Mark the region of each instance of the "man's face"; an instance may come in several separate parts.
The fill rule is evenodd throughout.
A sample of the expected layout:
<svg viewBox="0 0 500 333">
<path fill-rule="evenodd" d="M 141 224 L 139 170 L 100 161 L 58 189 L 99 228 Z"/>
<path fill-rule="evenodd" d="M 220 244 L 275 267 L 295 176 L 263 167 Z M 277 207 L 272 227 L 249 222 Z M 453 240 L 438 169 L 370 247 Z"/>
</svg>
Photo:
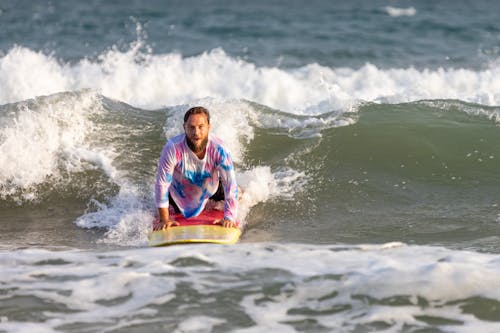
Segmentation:
<svg viewBox="0 0 500 333">
<path fill-rule="evenodd" d="M 210 124 L 208 123 L 207 118 L 204 114 L 194 114 L 189 117 L 187 121 L 184 125 L 184 128 L 189 148 L 195 153 L 198 153 L 204 151 L 207 145 L 208 140 L 208 136 L 210 128 Z"/>
</svg>

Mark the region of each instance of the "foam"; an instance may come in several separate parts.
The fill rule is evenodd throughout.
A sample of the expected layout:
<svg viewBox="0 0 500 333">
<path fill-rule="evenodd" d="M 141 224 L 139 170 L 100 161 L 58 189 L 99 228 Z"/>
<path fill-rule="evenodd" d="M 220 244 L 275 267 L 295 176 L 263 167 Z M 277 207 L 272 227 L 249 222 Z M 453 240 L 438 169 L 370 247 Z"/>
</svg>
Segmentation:
<svg viewBox="0 0 500 333">
<path fill-rule="evenodd" d="M 45 325 L 40 323 L 32 323 L 12 322 L 14 323 L 6 322 L 1 322 L 0 327 L 2 327 L 5 332 L 14 333 L 29 333 L 33 332 L 46 333 L 56 333 L 59 331 L 52 329 L 49 325 Z"/>
<path fill-rule="evenodd" d="M 58 92 L 72 90 L 67 88 L 72 85 L 71 81 L 73 77 L 72 68 L 61 63 L 52 56 L 44 54 L 40 52 L 35 52 L 27 48 L 15 46 L 0 58 L 0 88 L 0 104 L 22 101 L 33 97 L 52 94 Z"/>
<path fill-rule="evenodd" d="M 382 69 L 372 64 L 367 64 L 358 69 L 346 68 L 330 68 L 313 63 L 299 68 L 285 69 L 273 67 L 261 67 L 230 56 L 220 49 L 215 49 L 193 57 L 184 57 L 179 53 L 157 54 L 142 51 L 146 47 L 137 41 L 128 51 L 124 52 L 112 48 L 95 59 L 83 59 L 73 64 L 63 62 L 54 57 L 16 45 L 0 58 L 0 104 L 20 101 L 40 95 L 91 88 L 105 96 L 125 102 L 138 107 L 149 108 L 187 104 L 206 97 L 228 100 L 247 100 L 259 103 L 273 109 L 304 115 L 320 114 L 334 110 L 345 109 L 360 100 L 364 101 L 398 103 L 427 99 L 458 99 L 463 101 L 488 105 L 500 105 L 500 65 L 495 62 L 481 70 L 445 68 L 432 69 L 396 68 Z"/>
<path fill-rule="evenodd" d="M 463 324 L 453 325 L 453 332 L 466 332 L 480 328 L 482 332 L 493 332 L 500 327 L 498 323 L 479 318 L 462 309 L 464 302 L 480 297 L 495 300 L 500 299 L 500 273 L 498 256 L 436 247 L 389 244 L 363 246 L 319 245 L 253 243 L 234 246 L 211 246 L 181 247 L 142 249 L 126 249 L 108 252 L 56 251 L 29 249 L 14 251 L 0 251 L 1 281 L 5 291 L 1 298 L 9 299 L 27 296 L 39 298 L 48 304 L 59 304 L 40 313 L 43 330 L 49 333 L 63 325 L 82 323 L 95 326 L 97 330 L 165 323 L 180 331 L 195 332 L 203 329 L 200 325 L 205 322 L 207 329 L 223 324 L 231 326 L 232 315 L 223 311 L 224 301 L 213 305 L 217 315 L 199 311 L 205 305 L 234 296 L 228 301 L 236 303 L 231 310 L 241 312 L 252 320 L 254 325 L 247 328 L 232 328 L 239 332 L 261 332 L 271 328 L 283 332 L 294 331 L 291 323 L 314 321 L 330 330 L 351 330 L 358 326 L 385 323 L 387 332 L 399 332 L 406 324 L 426 330 L 437 327 L 446 331 L 448 326 L 424 322 L 420 317 L 441 318 Z M 23 332 L 32 326 L 30 322 L 20 322 L 4 315 L 0 321 L 0 329 L 9 332 Z M 192 292 L 203 296 L 196 300 L 180 296 L 182 287 L 187 285 Z M 182 312 L 194 306 L 197 310 L 190 316 L 178 316 Z M 38 311 L 28 307 L 25 311 Z M 396 302 L 400 297 L 404 304 Z M 172 301 L 176 303 L 176 308 L 172 308 Z"/>
<path fill-rule="evenodd" d="M 402 8 L 393 7 L 389 6 L 384 7 L 384 8 L 387 13 L 388 14 L 392 17 L 412 16 L 416 16 L 417 11 L 414 7 Z"/>
<path fill-rule="evenodd" d="M 63 178 L 64 173 L 79 171 L 90 168 L 101 167 L 111 175 L 114 171 L 110 164 L 110 159 L 103 150 L 93 150 L 89 144 L 87 138 L 95 128 L 93 124 L 89 119 L 90 115 L 101 112 L 101 107 L 97 96 L 94 92 L 89 91 L 75 94 L 69 93 L 43 97 L 8 106 L 0 127 L 0 136 L 2 140 L 0 144 L 0 197 L 15 196 L 19 199 L 28 200 L 36 199 L 35 187 L 50 178 L 54 183 Z"/>
<path fill-rule="evenodd" d="M 457 109 L 470 115 L 489 119 L 497 123 L 500 123 L 500 110 L 496 107 L 485 107 L 481 105 L 469 104 L 465 104 L 461 102 L 457 101 L 447 100 L 427 100 L 425 101 L 419 101 L 418 103 L 434 108 L 438 108 L 445 111 L 450 110 Z"/>
<path fill-rule="evenodd" d="M 212 332 L 215 325 L 223 324 L 225 320 L 218 319 L 205 316 L 193 316 L 195 317 L 190 317 L 179 324 L 176 330 L 172 331 L 175 333 L 187 333 L 185 332 L 199 333 Z"/>
</svg>

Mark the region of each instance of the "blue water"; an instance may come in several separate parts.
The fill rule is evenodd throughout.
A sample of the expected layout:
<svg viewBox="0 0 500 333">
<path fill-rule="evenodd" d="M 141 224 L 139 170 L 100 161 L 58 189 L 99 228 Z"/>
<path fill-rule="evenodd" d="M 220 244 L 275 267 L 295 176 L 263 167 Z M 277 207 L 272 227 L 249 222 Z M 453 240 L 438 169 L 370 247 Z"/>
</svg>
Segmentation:
<svg viewBox="0 0 500 333">
<path fill-rule="evenodd" d="M 302 1 L 264 1 L 240 2 L 218 1 L 131 1 L 125 3 L 111 1 L 87 1 L 83 3 L 68 1 L 45 2 L 9 1 L 2 3 L 2 30 L 0 34 L 0 49 L 5 53 L 15 44 L 50 53 L 66 61 L 78 61 L 86 57 L 95 58 L 111 47 L 126 49 L 137 37 L 137 23 L 141 26 L 139 34 L 155 54 L 178 52 L 187 58 L 220 47 L 230 55 L 258 65 L 292 68 L 314 63 L 332 67 L 347 67 L 356 68 L 368 62 L 385 68 L 414 66 L 418 68 L 452 67 L 483 68 L 498 58 L 498 2 L 485 0 L 475 1 L 330 1 L 312 0 L 305 5 Z M 405 9 L 414 8 L 417 13 L 412 16 L 390 16 L 386 7 Z"/>
<path fill-rule="evenodd" d="M 500 3 L 493 1 L 224 1 L 4 1 L 0 2 L 0 330 L 8 332 L 324 332 L 498 332 L 500 328 L 500 128 Z M 165 139 L 181 133 L 184 110 L 199 104 L 211 110 L 212 131 L 225 141 L 235 161 L 237 180 L 244 190 L 239 221 L 245 226 L 240 244 L 233 246 L 192 246 L 148 249 L 147 238 L 154 212 L 153 199 L 156 165 Z"/>
</svg>

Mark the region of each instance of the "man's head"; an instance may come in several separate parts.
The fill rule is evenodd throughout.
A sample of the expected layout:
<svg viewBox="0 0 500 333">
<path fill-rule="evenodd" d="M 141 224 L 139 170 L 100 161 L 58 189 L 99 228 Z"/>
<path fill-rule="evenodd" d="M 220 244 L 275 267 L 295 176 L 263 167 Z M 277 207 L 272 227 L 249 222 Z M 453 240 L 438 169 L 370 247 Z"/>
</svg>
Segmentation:
<svg viewBox="0 0 500 333">
<path fill-rule="evenodd" d="M 210 128 L 210 117 L 209 113 L 207 109 L 202 107 L 193 107 L 188 110 L 185 114 L 184 119 L 184 128 L 186 136 L 186 140 L 189 147 L 194 153 L 199 153 L 205 150 L 208 142 L 208 136 Z"/>
</svg>

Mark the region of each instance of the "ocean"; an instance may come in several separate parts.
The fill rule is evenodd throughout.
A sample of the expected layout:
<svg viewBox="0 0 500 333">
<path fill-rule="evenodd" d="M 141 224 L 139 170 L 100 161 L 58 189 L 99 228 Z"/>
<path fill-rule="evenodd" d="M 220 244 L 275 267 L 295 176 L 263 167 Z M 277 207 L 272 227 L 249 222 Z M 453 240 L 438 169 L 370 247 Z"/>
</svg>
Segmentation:
<svg viewBox="0 0 500 333">
<path fill-rule="evenodd" d="M 227 332 L 435 332 L 500 332 L 500 56 L 500 3 L 492 0 L 460 1 L 403 0 L 343 1 L 309 0 L 105 1 L 20 1 L 2 0 L 0 10 L 0 333 L 36 332 L 171 332 L 182 333 Z M 238 217 L 245 228 L 237 246 L 203 245 L 148 248 L 147 237 L 154 214 L 154 181 L 160 152 L 167 139 L 182 132 L 182 116 L 190 106 L 205 105 L 212 113 L 212 132 L 225 141 L 235 160 L 237 179 L 243 190 Z"/>
</svg>

